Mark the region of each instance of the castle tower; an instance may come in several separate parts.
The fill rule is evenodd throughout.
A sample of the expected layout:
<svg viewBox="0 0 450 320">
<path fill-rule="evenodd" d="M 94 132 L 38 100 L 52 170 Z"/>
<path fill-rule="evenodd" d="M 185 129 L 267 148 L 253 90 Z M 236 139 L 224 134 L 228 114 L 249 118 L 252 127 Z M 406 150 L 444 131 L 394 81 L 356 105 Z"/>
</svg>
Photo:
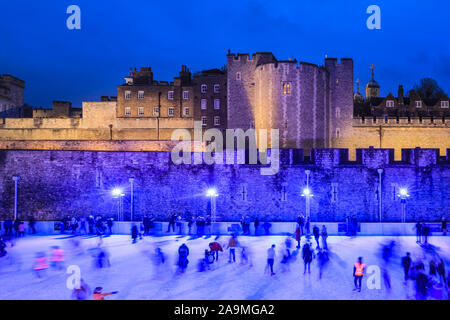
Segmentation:
<svg viewBox="0 0 450 320">
<path fill-rule="evenodd" d="M 329 74 L 329 94 L 330 98 L 329 107 L 329 122 L 328 120 L 329 139 L 327 143 L 327 148 L 338 148 L 344 145 L 345 138 L 351 136 L 352 132 L 352 125 L 354 102 L 353 60 L 348 58 L 342 58 L 339 64 L 337 59 L 327 58 L 325 61 L 325 67 Z"/>
<path fill-rule="evenodd" d="M 360 79 L 357 79 L 356 83 L 357 85 L 357 91 L 354 95 L 354 101 L 357 103 L 362 103 L 364 102 L 364 98 L 361 94 L 359 90 Z"/>
<path fill-rule="evenodd" d="M 380 87 L 376 81 L 374 79 L 374 70 L 375 68 L 373 64 L 371 67 L 372 71 L 371 76 L 372 76 L 371 80 L 367 83 L 366 90 L 366 98 L 369 99 L 375 97 L 379 97 Z"/>
</svg>

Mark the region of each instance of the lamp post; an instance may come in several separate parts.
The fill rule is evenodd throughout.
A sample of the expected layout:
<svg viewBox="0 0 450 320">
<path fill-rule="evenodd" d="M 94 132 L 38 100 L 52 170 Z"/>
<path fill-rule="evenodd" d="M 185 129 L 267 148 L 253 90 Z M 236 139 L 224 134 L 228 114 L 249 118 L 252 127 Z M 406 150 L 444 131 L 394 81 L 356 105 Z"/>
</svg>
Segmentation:
<svg viewBox="0 0 450 320">
<path fill-rule="evenodd" d="M 401 198 L 401 215 L 402 223 L 405 223 L 406 221 L 406 201 L 409 196 L 408 192 L 406 188 L 400 188 L 398 196 Z"/>
<path fill-rule="evenodd" d="M 134 221 L 134 178 L 130 178 L 129 181 L 131 185 L 131 204 L 130 215 L 131 221 Z"/>
<path fill-rule="evenodd" d="M 15 193 L 14 210 L 14 220 L 17 220 L 18 212 L 17 207 L 18 209 L 18 182 L 20 179 L 20 177 L 19 176 L 15 176 L 14 175 L 13 180 L 15 183 Z"/>
<path fill-rule="evenodd" d="M 378 190 L 379 206 L 379 221 L 381 224 L 382 220 L 382 177 L 383 169 L 378 169 L 377 171 L 379 175 L 379 186 Z"/>
<path fill-rule="evenodd" d="M 305 207 L 306 214 L 306 218 L 309 219 L 310 217 L 310 200 L 313 195 L 309 186 L 309 176 L 311 172 L 310 170 L 305 170 L 306 178 L 307 176 L 306 186 L 303 190 L 302 196 L 305 197 L 306 201 L 306 209 Z"/>
<path fill-rule="evenodd" d="M 212 222 L 216 223 L 216 199 L 218 196 L 217 191 L 213 188 L 209 189 L 208 188 L 206 195 L 210 197 L 211 205 L 211 218 Z"/>
<path fill-rule="evenodd" d="M 118 221 L 122 221 L 123 219 L 123 198 L 125 195 L 120 188 L 116 188 L 112 190 L 112 192 L 113 198 L 117 198 L 118 200 Z"/>
</svg>

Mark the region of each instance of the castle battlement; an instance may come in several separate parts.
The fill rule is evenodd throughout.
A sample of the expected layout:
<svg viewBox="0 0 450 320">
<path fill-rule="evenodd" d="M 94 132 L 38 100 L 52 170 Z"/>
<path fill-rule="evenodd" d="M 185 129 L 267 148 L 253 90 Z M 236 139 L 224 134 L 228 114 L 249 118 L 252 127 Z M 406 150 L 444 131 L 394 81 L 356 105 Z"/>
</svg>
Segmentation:
<svg viewBox="0 0 450 320">
<path fill-rule="evenodd" d="M 424 117 L 379 117 L 373 116 L 375 117 L 359 117 L 353 118 L 353 126 L 358 127 L 377 127 L 381 126 L 398 127 L 406 126 L 407 127 L 433 127 L 450 128 L 450 119 L 445 117 L 440 118 Z"/>
<path fill-rule="evenodd" d="M 356 149 L 356 160 L 352 161 L 349 160 L 349 149 L 312 149 L 307 156 L 304 149 L 279 149 L 279 162 L 280 166 L 289 166 L 294 165 L 309 166 L 313 166 L 325 169 L 329 169 L 340 166 L 360 166 L 372 169 L 383 168 L 389 166 L 402 166 L 406 165 L 420 167 L 427 167 L 435 165 L 450 165 L 450 149 L 447 149 L 447 157 L 439 157 L 439 149 L 423 149 L 419 148 L 411 149 L 401 149 L 401 161 L 395 160 L 395 149 L 377 149 L 372 147 L 367 149 Z M 271 159 L 272 152 L 269 148 L 266 152 L 254 153 L 257 163 L 250 163 L 251 155 L 249 150 L 240 150 L 225 150 L 221 153 L 215 153 L 216 160 L 221 159 L 218 164 L 258 166 L 269 165 L 264 163 L 266 158 Z M 191 155 L 191 163 L 204 164 L 210 163 L 211 155 L 203 152 L 193 152 Z M 231 163 L 227 162 L 227 156 L 233 160 Z M 167 154 L 167 160 L 171 156 Z"/>
</svg>

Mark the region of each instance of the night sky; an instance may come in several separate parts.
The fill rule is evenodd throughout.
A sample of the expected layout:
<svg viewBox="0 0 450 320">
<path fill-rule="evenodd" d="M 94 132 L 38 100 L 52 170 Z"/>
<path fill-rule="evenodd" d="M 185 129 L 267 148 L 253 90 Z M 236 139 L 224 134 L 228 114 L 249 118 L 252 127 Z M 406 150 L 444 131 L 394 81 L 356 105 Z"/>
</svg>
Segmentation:
<svg viewBox="0 0 450 320">
<path fill-rule="evenodd" d="M 400 83 L 408 90 L 423 77 L 435 78 L 446 93 L 450 93 L 450 25 L 448 17 L 450 13 L 450 1 L 378 1 L 329 1 L 325 0 L 263 1 L 175 1 L 130 0 L 126 1 L 58 0 L 25 0 L 21 1 L 2 1 L 0 5 L 0 74 L 12 74 L 26 81 L 25 102 L 35 106 L 50 106 L 52 100 L 67 100 L 80 107 L 82 101 L 98 101 L 101 95 L 116 95 L 116 86 L 123 83 L 130 67 L 152 66 L 155 80 L 172 80 L 178 73 L 182 64 L 187 64 L 191 71 L 225 66 L 227 52 L 252 53 L 259 51 L 272 51 L 278 59 L 294 58 L 322 65 L 324 57 L 353 57 L 355 64 L 355 79 L 360 78 L 364 87 L 370 76 L 370 64 L 375 64 L 375 77 L 381 86 L 381 95 L 396 91 Z M 66 26 L 66 9 L 71 3 L 81 7 L 81 30 L 68 30 Z M 381 7 L 381 30 L 368 30 L 366 8 L 373 3 Z"/>
</svg>

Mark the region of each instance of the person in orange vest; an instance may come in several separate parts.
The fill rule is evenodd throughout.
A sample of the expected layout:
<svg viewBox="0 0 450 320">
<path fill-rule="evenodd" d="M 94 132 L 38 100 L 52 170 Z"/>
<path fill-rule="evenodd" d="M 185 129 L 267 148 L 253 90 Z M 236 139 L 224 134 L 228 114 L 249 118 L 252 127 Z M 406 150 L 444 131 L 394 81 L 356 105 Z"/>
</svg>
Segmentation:
<svg viewBox="0 0 450 320">
<path fill-rule="evenodd" d="M 361 289 L 362 280 L 365 270 L 365 264 L 362 262 L 363 258 L 361 257 L 359 257 L 357 262 L 354 265 L 353 273 L 354 277 L 354 283 L 355 287 L 353 291 L 354 291 L 358 290 L 360 293 Z"/>
<path fill-rule="evenodd" d="M 94 300 L 105 300 L 104 297 L 107 296 L 111 295 L 116 294 L 119 292 L 117 291 L 107 293 L 103 293 L 101 292 L 103 288 L 101 287 L 97 287 L 94 289 L 93 296 Z"/>
<path fill-rule="evenodd" d="M 42 252 L 40 252 L 36 254 L 36 256 L 35 263 L 33 268 L 38 278 L 41 278 L 41 274 L 46 272 L 45 271 L 47 268 L 48 270 L 48 264 L 46 255 Z"/>
<path fill-rule="evenodd" d="M 64 250 L 62 249 L 58 246 L 54 246 L 53 248 L 52 259 L 52 266 L 55 267 L 60 270 L 61 269 L 63 268 L 64 258 Z"/>
</svg>

